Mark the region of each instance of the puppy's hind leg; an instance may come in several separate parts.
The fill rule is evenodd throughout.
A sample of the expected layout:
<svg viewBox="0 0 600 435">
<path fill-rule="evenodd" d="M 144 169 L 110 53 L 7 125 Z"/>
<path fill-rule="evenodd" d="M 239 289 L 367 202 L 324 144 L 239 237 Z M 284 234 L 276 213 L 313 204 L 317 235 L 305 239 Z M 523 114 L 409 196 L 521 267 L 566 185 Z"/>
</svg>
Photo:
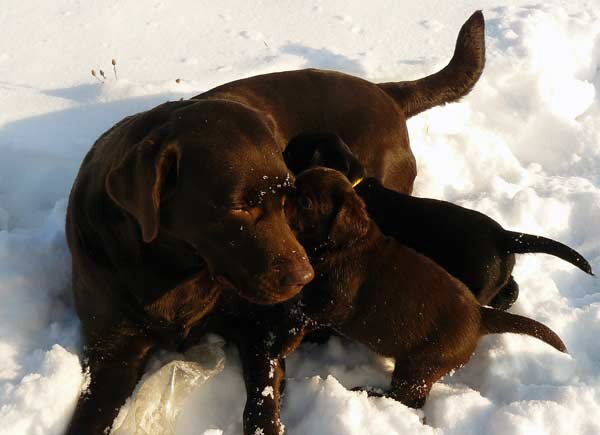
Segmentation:
<svg viewBox="0 0 600 435">
<path fill-rule="evenodd" d="M 449 368 L 445 367 L 438 363 L 433 363 L 419 356 L 415 358 L 407 357 L 402 357 L 397 359 L 392 378 L 391 387 L 386 396 L 394 399 L 409 407 L 417 409 L 422 408 L 431 389 L 434 383 L 449 372 Z"/>
<path fill-rule="evenodd" d="M 417 356 L 413 358 L 409 357 L 402 357 L 397 359 L 392 377 L 391 388 L 386 391 L 382 391 L 376 388 L 368 387 L 355 387 L 351 391 L 363 391 L 367 392 L 369 397 L 388 397 L 398 401 L 409 407 L 417 409 L 422 408 L 434 382 L 438 380 L 451 370 L 443 367 L 438 364 L 432 364 Z"/>
</svg>

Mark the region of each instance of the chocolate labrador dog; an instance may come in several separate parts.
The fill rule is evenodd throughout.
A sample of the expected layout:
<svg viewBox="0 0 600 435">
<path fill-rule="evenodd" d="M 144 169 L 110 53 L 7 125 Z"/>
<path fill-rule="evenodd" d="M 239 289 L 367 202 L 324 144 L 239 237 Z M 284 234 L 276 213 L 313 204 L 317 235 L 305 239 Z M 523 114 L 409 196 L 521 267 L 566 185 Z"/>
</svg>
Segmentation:
<svg viewBox="0 0 600 435">
<path fill-rule="evenodd" d="M 397 241 L 427 256 L 465 284 L 473 293 L 480 303 L 504 310 L 509 309 L 518 297 L 519 287 L 512 274 L 515 263 L 515 254 L 534 253 L 544 253 L 556 256 L 572 264 L 587 273 L 593 275 L 591 266 L 585 258 L 573 249 L 559 242 L 540 236 L 506 230 L 494 220 L 484 214 L 444 201 L 410 196 L 386 188 L 375 178 L 365 178 L 365 172 L 357 158 L 341 138 L 331 133 L 314 135 L 306 134 L 295 138 L 284 152 L 284 158 L 289 168 L 296 174 L 311 166 L 323 166 L 340 170 L 355 186 L 355 190 L 365 203 L 369 215 L 384 234 L 394 237 Z"/>
<path fill-rule="evenodd" d="M 306 332 L 319 327 L 330 327 L 347 337 L 367 345 L 377 353 L 396 359 L 390 390 L 385 394 L 411 407 L 422 407 L 433 383 L 454 369 L 467 363 L 482 335 L 511 332 L 530 335 L 547 343 L 563 353 L 567 350 L 559 337 L 547 327 L 531 319 L 480 305 L 466 286 L 428 258 L 382 234 L 367 214 L 364 204 L 349 182 L 340 172 L 327 168 L 315 168 L 304 172 L 297 179 L 297 199 L 288 201 L 287 209 L 291 220 L 312 261 L 316 278 L 306 286 L 295 306 L 275 324 L 277 340 L 282 339 L 280 347 L 272 347 L 273 355 L 281 356 L 292 351 Z"/>
<path fill-rule="evenodd" d="M 69 435 L 101 434 L 110 426 L 117 412 L 138 381 L 149 353 L 159 347 L 177 348 L 212 309 L 224 290 L 256 304 L 273 304 L 294 297 L 314 276 L 305 252 L 290 229 L 284 213 L 284 200 L 294 181 L 280 154 L 292 139 L 304 132 L 333 132 L 344 139 L 370 175 L 379 178 L 387 187 L 410 194 L 416 173 L 415 160 L 410 150 L 405 120 L 434 106 L 457 100 L 468 93 L 480 77 L 484 64 L 484 20 L 478 11 L 460 29 L 453 58 L 443 70 L 415 81 L 375 84 L 353 76 L 331 71 L 307 70 L 267 74 L 229 83 L 186 101 L 170 102 L 124 119 L 101 136 L 86 155 L 72 189 L 67 212 L 66 234 L 73 261 L 73 287 L 84 340 L 83 362 L 92 377 L 85 393 L 81 396 L 67 431 Z M 277 425 L 267 428 L 247 413 L 245 433 L 254 433 L 259 424 L 265 435 L 280 432 Z M 271 370 L 249 352 L 244 366 L 256 372 Z"/>
</svg>

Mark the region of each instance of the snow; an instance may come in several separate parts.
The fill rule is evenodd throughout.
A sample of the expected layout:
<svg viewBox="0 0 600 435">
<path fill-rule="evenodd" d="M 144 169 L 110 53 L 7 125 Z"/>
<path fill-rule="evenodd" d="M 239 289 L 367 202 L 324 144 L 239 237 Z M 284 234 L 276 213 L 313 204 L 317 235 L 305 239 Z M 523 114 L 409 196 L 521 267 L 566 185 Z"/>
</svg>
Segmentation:
<svg viewBox="0 0 600 435">
<path fill-rule="evenodd" d="M 267 385 L 261 393 L 261 395 L 265 397 L 270 397 L 272 400 L 274 397 L 274 392 L 273 387 Z"/>
<path fill-rule="evenodd" d="M 170 99 L 185 98 L 230 80 L 272 71 L 310 67 L 336 69 L 377 81 L 413 79 L 435 71 L 449 60 L 459 27 L 474 10 L 482 7 L 486 18 L 487 67 L 475 90 L 461 102 L 430 110 L 408 121 L 411 141 L 419 166 L 415 194 L 445 199 L 485 212 L 508 228 L 553 237 L 581 251 L 600 272 L 600 15 L 596 0 L 549 1 L 463 0 L 459 2 L 418 1 L 280 1 L 200 3 L 192 0 L 140 2 L 129 0 L 106 0 L 101 2 L 4 0 L 0 23 L 4 37 L 0 39 L 0 410 L 0 435 L 61 434 L 86 379 L 79 363 L 80 336 L 69 287 L 70 263 L 63 230 L 66 199 L 80 160 L 98 135 L 123 117 Z M 519 256 L 515 274 L 522 292 L 513 310 L 546 323 L 564 339 L 571 356 L 563 355 L 531 338 L 507 335 L 483 338 L 470 363 L 435 385 L 424 409 L 417 412 L 391 400 L 348 390 L 357 385 L 386 386 L 393 364 L 358 345 L 336 338 L 321 346 L 304 345 L 288 359 L 288 381 L 282 404 L 282 420 L 288 434 L 574 434 L 600 433 L 600 282 L 559 260 L 545 255 Z M 245 394 L 237 352 L 227 345 L 225 368 L 197 385 L 184 376 L 177 378 L 176 434 L 240 434 Z M 137 401 L 140 391 L 161 391 L 174 365 L 158 370 L 161 363 L 194 362 L 189 356 L 159 354 L 120 416 L 124 420 L 132 404 L 152 416 L 155 398 Z M 115 434 L 147 433 L 136 423 Z M 107 80 L 100 84 L 89 72 L 104 70 Z M 119 79 L 115 82 L 111 62 L 115 58 Z"/>
</svg>

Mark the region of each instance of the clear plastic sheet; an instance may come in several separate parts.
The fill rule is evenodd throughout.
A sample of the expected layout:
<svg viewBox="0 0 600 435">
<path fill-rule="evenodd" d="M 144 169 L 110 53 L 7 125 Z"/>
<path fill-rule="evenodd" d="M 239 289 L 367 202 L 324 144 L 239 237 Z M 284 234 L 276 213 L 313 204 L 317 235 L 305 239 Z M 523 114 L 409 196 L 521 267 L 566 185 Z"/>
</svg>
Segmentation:
<svg viewBox="0 0 600 435">
<path fill-rule="evenodd" d="M 116 418 L 111 435 L 175 435 L 177 418 L 188 395 L 195 389 L 222 371 L 225 363 L 224 341 L 219 336 L 209 335 L 204 338 L 200 344 L 189 349 L 184 355 L 184 359 L 172 360 L 150 375 L 144 378 L 142 382 Z"/>
</svg>

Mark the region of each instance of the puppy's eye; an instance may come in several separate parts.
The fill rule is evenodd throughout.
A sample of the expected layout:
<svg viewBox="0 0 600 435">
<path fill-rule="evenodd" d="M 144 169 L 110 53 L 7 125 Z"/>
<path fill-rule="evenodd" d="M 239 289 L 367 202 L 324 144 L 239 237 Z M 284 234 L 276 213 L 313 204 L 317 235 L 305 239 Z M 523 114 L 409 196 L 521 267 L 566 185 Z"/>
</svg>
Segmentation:
<svg viewBox="0 0 600 435">
<path fill-rule="evenodd" d="M 300 195 L 298 199 L 299 206 L 304 209 L 307 210 L 308 210 L 312 209 L 313 205 L 312 200 L 308 197 L 304 195 Z"/>
</svg>

